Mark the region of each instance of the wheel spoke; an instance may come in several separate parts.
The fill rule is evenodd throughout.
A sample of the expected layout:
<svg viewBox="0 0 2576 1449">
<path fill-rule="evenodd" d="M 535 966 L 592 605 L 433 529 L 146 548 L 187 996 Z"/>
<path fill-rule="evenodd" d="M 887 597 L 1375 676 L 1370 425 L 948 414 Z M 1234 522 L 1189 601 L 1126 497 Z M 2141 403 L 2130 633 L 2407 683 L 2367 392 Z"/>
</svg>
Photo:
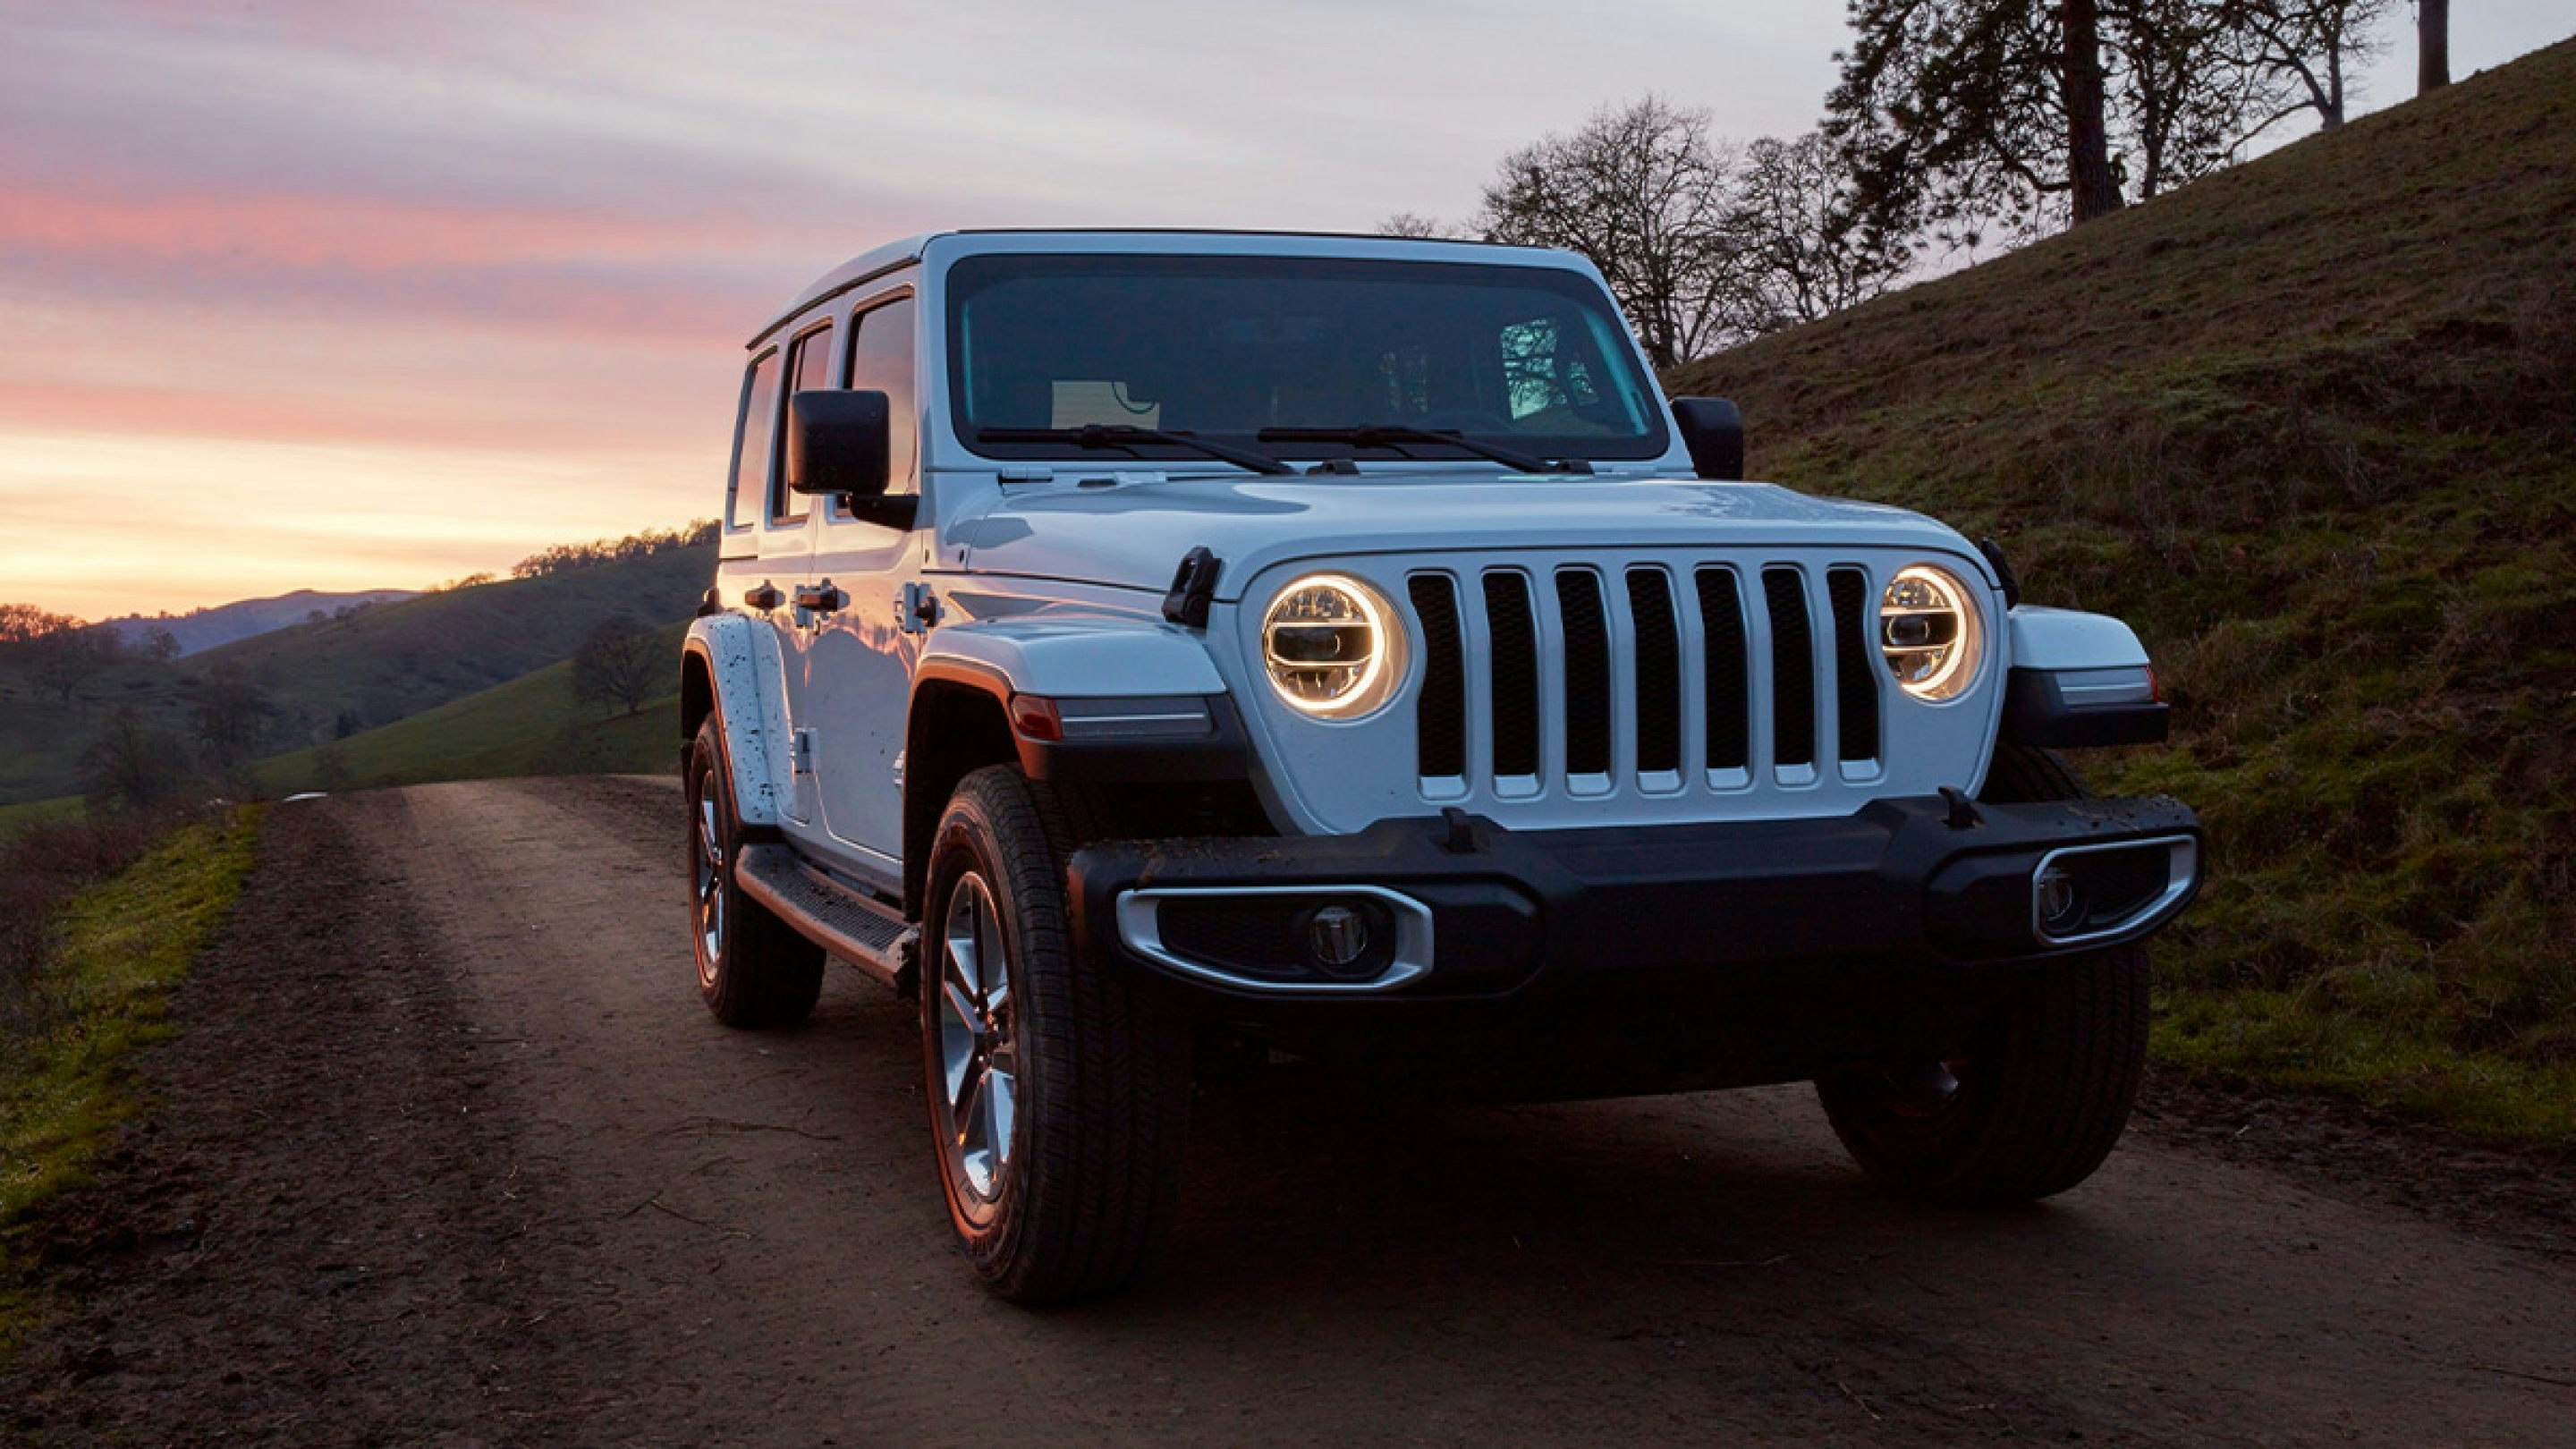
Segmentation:
<svg viewBox="0 0 2576 1449">
<path fill-rule="evenodd" d="M 998 991 L 1007 991 L 1006 966 L 1000 944 L 1000 933 L 989 895 L 979 889 L 975 896 L 973 906 L 974 935 L 977 943 L 976 980 L 978 999 L 989 1006 Z"/>
<path fill-rule="evenodd" d="M 998 1063 L 988 1063 L 984 1078 L 984 1094 L 990 1104 L 989 1143 L 996 1165 L 1006 1165 L 1010 1156 L 1016 1105 L 1016 1076 L 1000 1068 Z"/>
<path fill-rule="evenodd" d="M 971 1151 L 985 1144 L 977 1142 L 977 1129 L 983 1125 L 984 1101 L 991 1075 L 981 1057 L 969 1056 L 965 1069 L 965 1080 L 957 1094 L 951 1098 L 953 1124 L 959 1145 Z"/>
<path fill-rule="evenodd" d="M 942 983 L 942 1008 L 945 1021 L 973 1036 L 981 1034 L 980 1012 L 965 987 L 952 978 Z"/>
<path fill-rule="evenodd" d="M 980 984 L 977 964 L 978 946 L 969 923 L 952 920 L 944 936 L 943 979 L 949 989 L 961 991 L 969 1003 L 980 1002 Z"/>
</svg>

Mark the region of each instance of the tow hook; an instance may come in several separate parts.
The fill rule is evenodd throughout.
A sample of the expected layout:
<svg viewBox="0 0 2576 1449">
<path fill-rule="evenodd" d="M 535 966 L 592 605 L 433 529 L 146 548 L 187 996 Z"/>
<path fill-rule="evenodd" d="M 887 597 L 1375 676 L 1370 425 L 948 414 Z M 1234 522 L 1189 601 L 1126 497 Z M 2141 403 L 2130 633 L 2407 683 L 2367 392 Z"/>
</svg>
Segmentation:
<svg viewBox="0 0 2576 1449">
<path fill-rule="evenodd" d="M 1947 803 L 1946 825 L 1953 830 L 1962 830 L 1982 826 L 1983 818 L 1972 799 L 1957 787 L 1944 785 L 1939 790 L 1940 797 Z"/>
</svg>

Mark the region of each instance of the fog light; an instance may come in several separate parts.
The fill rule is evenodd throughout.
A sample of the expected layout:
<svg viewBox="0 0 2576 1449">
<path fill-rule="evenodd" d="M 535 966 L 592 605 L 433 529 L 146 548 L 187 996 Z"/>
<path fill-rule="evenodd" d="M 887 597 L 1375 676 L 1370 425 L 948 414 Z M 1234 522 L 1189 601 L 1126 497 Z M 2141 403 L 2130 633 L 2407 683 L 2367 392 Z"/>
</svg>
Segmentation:
<svg viewBox="0 0 2576 1449">
<path fill-rule="evenodd" d="M 1342 905 L 1328 905 L 1314 912 L 1308 923 L 1308 949 L 1320 966 L 1335 971 L 1348 968 L 1363 957 L 1369 946 L 1369 933 L 1366 921 L 1360 912 Z"/>
<path fill-rule="evenodd" d="M 2053 936 L 2071 934 L 2084 917 L 2084 900 L 2073 875 L 2062 867 L 2052 863 L 2034 877 L 2034 895 L 2037 919 L 2043 932 Z"/>
</svg>

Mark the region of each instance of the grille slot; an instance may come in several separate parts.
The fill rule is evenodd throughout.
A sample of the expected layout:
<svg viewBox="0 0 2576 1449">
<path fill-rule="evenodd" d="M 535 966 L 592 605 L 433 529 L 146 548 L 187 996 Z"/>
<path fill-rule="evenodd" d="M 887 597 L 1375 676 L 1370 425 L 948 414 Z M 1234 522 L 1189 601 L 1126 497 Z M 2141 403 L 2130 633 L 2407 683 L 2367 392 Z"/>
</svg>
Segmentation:
<svg viewBox="0 0 2576 1449">
<path fill-rule="evenodd" d="M 1683 733 L 1680 670 L 1680 642 L 1668 577 L 1661 568 L 1641 567 L 1627 570 L 1626 581 L 1635 644 L 1637 767 L 1641 773 L 1677 773 L 1681 767 Z"/>
<path fill-rule="evenodd" d="M 1465 666 L 1456 591 L 1449 577 L 1419 573 L 1408 580 L 1409 595 L 1424 638 L 1424 675 L 1417 704 L 1418 773 L 1427 777 L 1463 777 L 1466 773 L 1466 713 Z"/>
<path fill-rule="evenodd" d="M 1712 770 L 1745 770 L 1750 762 L 1750 699 L 1746 621 L 1736 577 L 1731 569 L 1712 567 L 1697 570 L 1694 577 L 1701 619 L 1704 665 L 1704 702 L 1707 738 L 1707 767 Z"/>
<path fill-rule="evenodd" d="M 1555 575 L 1565 652 L 1566 770 L 1569 776 L 1605 776 L 1610 773 L 1612 753 L 1611 648 L 1600 578 L 1590 569 L 1566 569 Z"/>
<path fill-rule="evenodd" d="M 1497 777 L 1535 777 L 1539 772 L 1539 694 L 1536 626 L 1527 578 L 1516 571 L 1497 570 L 1486 573 L 1481 580 L 1491 644 L 1493 769 Z"/>
<path fill-rule="evenodd" d="M 1763 570 L 1762 577 L 1771 643 L 1774 764 L 1781 766 L 1814 766 L 1817 748 L 1814 636 L 1803 577 L 1796 568 L 1774 567 Z"/>
<path fill-rule="evenodd" d="M 1880 721 L 1877 651 L 1868 626 L 1868 576 L 1857 568 L 1834 568 L 1827 573 L 1828 596 L 1832 611 L 1836 667 L 1838 751 L 1841 762 L 1874 761 L 1879 757 Z"/>
</svg>

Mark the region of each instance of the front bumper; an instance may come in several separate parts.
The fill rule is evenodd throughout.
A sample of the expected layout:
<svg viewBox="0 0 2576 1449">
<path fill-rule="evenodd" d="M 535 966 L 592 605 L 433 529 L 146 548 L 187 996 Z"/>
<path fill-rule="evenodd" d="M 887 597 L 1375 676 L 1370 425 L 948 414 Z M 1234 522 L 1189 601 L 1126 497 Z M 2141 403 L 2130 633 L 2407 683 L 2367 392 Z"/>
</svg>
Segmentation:
<svg viewBox="0 0 2576 1449">
<path fill-rule="evenodd" d="M 2141 939 L 2174 918 L 2198 888 L 2201 831 L 2191 811 L 2166 797 L 1977 805 L 1937 796 L 1880 800 L 1848 818 L 1521 833 L 1472 817 L 1397 819 L 1349 836 L 1106 843 L 1081 850 L 1072 865 L 1077 931 L 1085 949 L 1214 993 L 1242 998 L 1363 1000 L 1489 998 L 1519 993 L 1540 980 L 1657 971 L 1742 982 L 1840 963 L 1877 962 L 1904 969 L 2034 961 Z M 2035 878 L 2051 863 L 2104 897 L 2094 918 L 2069 917 L 2061 892 L 2043 899 Z M 1380 943 L 1335 966 L 1352 931 L 1318 933 L 1313 912 L 1339 905 Z"/>
<path fill-rule="evenodd" d="M 1846 818 L 1519 833 L 1471 816 L 1391 820 L 1350 836 L 1107 842 L 1078 851 L 1070 868 L 1077 940 L 1089 958 L 1161 976 L 1230 1031 L 1304 1052 L 1356 1047 L 1380 1063 L 1414 1063 L 1465 1090 L 1529 1097 L 1592 1095 L 1794 1080 L 1903 1053 L 1940 1052 L 2055 960 L 2144 938 L 2174 918 L 2198 889 L 2202 832 L 2189 809 L 2164 797 L 2004 805 L 1940 796 L 1881 800 Z M 2038 875 L 2051 864 L 2130 911 L 2044 931 Z M 1336 906 L 1353 918 L 1319 928 L 1316 913 Z"/>
</svg>

